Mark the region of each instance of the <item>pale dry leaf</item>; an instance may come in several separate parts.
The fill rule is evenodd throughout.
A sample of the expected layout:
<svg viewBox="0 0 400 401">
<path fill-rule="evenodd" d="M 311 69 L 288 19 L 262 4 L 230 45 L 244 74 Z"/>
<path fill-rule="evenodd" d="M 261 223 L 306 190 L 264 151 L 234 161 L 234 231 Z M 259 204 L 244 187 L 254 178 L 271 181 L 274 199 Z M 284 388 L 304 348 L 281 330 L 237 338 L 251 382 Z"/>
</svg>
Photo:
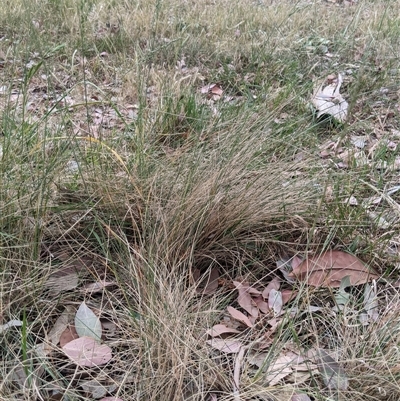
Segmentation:
<svg viewBox="0 0 400 401">
<path fill-rule="evenodd" d="M 93 312 L 90 308 L 88 308 L 85 302 L 82 302 L 75 316 L 75 328 L 77 332 L 80 337 L 85 337 L 83 336 L 91 337 L 97 341 L 100 341 L 102 334 L 102 328 L 100 320 Z"/>
<path fill-rule="evenodd" d="M 240 331 L 233 328 L 227 327 L 226 325 L 220 324 L 216 324 L 218 325 L 214 325 L 211 329 L 207 330 L 207 334 L 213 337 L 219 336 L 223 334 L 235 334 L 240 333 Z"/>
<path fill-rule="evenodd" d="M 285 381 L 288 383 L 295 383 L 298 387 L 298 385 L 303 383 L 310 379 L 312 376 L 311 372 L 307 371 L 301 371 L 295 370 L 297 371 L 294 371 L 287 377 Z"/>
<path fill-rule="evenodd" d="M 240 375 L 241 369 L 243 365 L 244 356 L 246 348 L 247 347 L 241 347 L 235 358 L 234 369 L 233 379 L 234 383 L 234 393 L 238 395 L 238 399 L 240 400 L 239 394 L 240 386 Z"/>
<path fill-rule="evenodd" d="M 291 366 L 292 362 L 291 356 L 286 356 L 285 354 L 281 354 L 273 364 L 269 366 L 267 371 L 266 380 L 270 386 L 273 386 L 293 372 L 293 370 Z"/>
<path fill-rule="evenodd" d="M 358 202 L 356 198 L 354 196 L 350 196 L 350 197 L 345 199 L 343 202 L 344 204 L 352 206 L 358 206 Z"/>
<path fill-rule="evenodd" d="M 100 366 L 105 364 L 112 359 L 112 353 L 111 348 L 104 344 L 100 345 L 96 340 L 91 337 L 84 336 L 74 340 L 68 343 L 62 348 L 64 352 L 76 365 L 89 367 Z"/>
<path fill-rule="evenodd" d="M 279 315 L 282 310 L 283 305 L 282 292 L 278 291 L 273 288 L 269 293 L 268 304 L 269 308 L 274 311 L 274 315 Z"/>
<path fill-rule="evenodd" d="M 260 352 L 250 351 L 247 355 L 247 360 L 250 365 L 253 365 L 264 370 L 266 368 L 267 364 L 267 359 L 269 354 L 266 352 Z"/>
<path fill-rule="evenodd" d="M 281 318 L 275 318 L 268 320 L 267 324 L 268 323 L 271 327 L 271 330 L 274 331 L 277 329 L 282 320 Z"/>
<path fill-rule="evenodd" d="M 10 328 L 13 327 L 19 327 L 23 325 L 23 322 L 19 320 L 12 320 L 2 325 L 0 325 L 0 333 L 4 332 Z"/>
<path fill-rule="evenodd" d="M 201 88 L 200 90 L 202 94 L 207 94 L 209 99 L 211 99 L 214 101 L 219 100 L 221 97 L 223 93 L 223 91 L 222 87 L 218 84 L 209 84 L 211 85 L 206 85 Z"/>
<path fill-rule="evenodd" d="M 365 147 L 369 137 L 365 136 L 360 136 L 355 135 L 351 136 L 351 143 L 356 147 L 360 149 L 366 148 Z"/>
<path fill-rule="evenodd" d="M 360 322 L 363 326 L 367 326 L 369 323 L 369 317 L 367 313 L 363 311 L 360 312 L 358 317 Z"/>
<path fill-rule="evenodd" d="M 288 283 L 293 284 L 294 284 L 296 280 L 289 276 L 290 272 L 292 271 L 292 267 L 290 263 L 289 259 L 281 259 L 276 262 L 277 267 L 282 274 L 283 274 L 284 278 Z"/>
<path fill-rule="evenodd" d="M 340 390 L 345 391 L 348 387 L 348 379 L 344 370 L 326 351 L 322 349 L 317 349 L 317 360 L 318 368 L 322 375 L 323 380 L 325 384 L 329 389 Z"/>
<path fill-rule="evenodd" d="M 227 309 L 228 313 L 235 319 L 243 323 L 249 327 L 253 327 L 253 325 L 247 316 L 245 315 L 241 312 L 234 308 L 230 306 L 228 306 Z"/>
<path fill-rule="evenodd" d="M 23 363 L 18 359 L 16 359 L 12 362 L 15 363 L 15 367 L 12 370 L 12 381 L 13 381 L 18 384 L 20 388 L 25 388 L 25 384 L 28 377 L 25 371 Z"/>
<path fill-rule="evenodd" d="M 340 287 L 341 280 L 346 276 L 349 276 L 350 284 L 355 285 L 363 284 L 379 277 L 372 272 L 370 272 L 367 268 L 359 259 L 352 255 L 341 251 L 328 251 L 323 254 L 308 258 L 288 275 L 292 277 L 316 287 L 328 287 L 335 288 Z"/>
<path fill-rule="evenodd" d="M 254 302 L 249 292 L 249 285 L 246 283 L 242 283 L 235 281 L 233 281 L 233 283 L 237 289 L 238 291 L 238 297 L 237 301 L 241 307 L 245 310 L 252 316 L 255 318 L 259 317 L 258 316 L 258 308 L 256 307 Z"/>
<path fill-rule="evenodd" d="M 333 79 L 328 85 L 324 86 L 325 83 L 322 83 L 315 91 L 311 101 L 314 106 L 318 111 L 317 116 L 319 118 L 324 115 L 329 115 L 338 121 L 343 123 L 347 119 L 348 105 L 346 101 L 340 93 L 340 88 L 343 82 L 343 78 L 341 74 L 338 74 L 337 78 Z"/>
<path fill-rule="evenodd" d="M 52 353 L 55 349 L 55 347 L 60 341 L 61 336 L 66 332 L 69 323 L 74 317 L 74 308 L 69 304 L 58 318 L 50 331 L 46 336 L 47 342 L 37 344 L 34 348 L 38 355 L 42 358 Z M 76 334 L 76 339 L 78 336 Z M 73 339 L 71 337 L 70 341 Z"/>
<path fill-rule="evenodd" d="M 230 339 L 226 339 L 214 338 L 210 340 L 205 341 L 212 347 L 222 352 L 229 354 L 234 353 L 238 353 L 242 347 L 242 343 L 237 340 Z"/>
<path fill-rule="evenodd" d="M 376 287 L 376 283 L 375 281 L 373 286 L 372 286 L 367 283 L 364 290 L 364 309 L 368 316 L 371 321 L 376 322 L 379 318 L 379 311 L 378 309 L 379 305 L 377 295 Z"/>
</svg>

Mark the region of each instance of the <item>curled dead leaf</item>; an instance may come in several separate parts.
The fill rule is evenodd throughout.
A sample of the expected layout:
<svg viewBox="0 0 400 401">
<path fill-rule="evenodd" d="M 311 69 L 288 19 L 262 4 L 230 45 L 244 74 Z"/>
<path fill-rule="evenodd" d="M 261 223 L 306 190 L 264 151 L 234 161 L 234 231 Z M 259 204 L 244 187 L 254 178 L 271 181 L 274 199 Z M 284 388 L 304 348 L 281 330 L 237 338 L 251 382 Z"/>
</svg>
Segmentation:
<svg viewBox="0 0 400 401">
<path fill-rule="evenodd" d="M 326 86 L 324 81 L 315 91 L 311 101 L 318 112 L 317 117 L 319 118 L 325 115 L 331 116 L 338 121 L 343 123 L 347 118 L 348 104 L 340 93 L 340 88 L 343 82 L 343 78 L 341 74 L 338 74 L 337 78 L 333 79 L 329 75 L 326 81 L 327 85 Z"/>
</svg>

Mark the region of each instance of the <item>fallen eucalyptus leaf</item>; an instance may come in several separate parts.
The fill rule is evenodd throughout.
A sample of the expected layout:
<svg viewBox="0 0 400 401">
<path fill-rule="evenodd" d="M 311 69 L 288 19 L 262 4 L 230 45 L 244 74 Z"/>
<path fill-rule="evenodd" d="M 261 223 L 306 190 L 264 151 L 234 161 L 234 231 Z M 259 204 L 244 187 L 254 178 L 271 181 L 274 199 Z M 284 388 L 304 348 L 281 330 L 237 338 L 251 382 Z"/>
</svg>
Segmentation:
<svg viewBox="0 0 400 401">
<path fill-rule="evenodd" d="M 317 360 L 318 368 L 322 375 L 323 380 L 325 384 L 329 389 L 340 390 L 346 390 L 348 387 L 348 379 L 344 370 L 326 351 L 322 349 L 317 349 Z"/>
<path fill-rule="evenodd" d="M 102 334 L 102 329 L 100 320 L 87 306 L 83 301 L 75 315 L 75 328 L 77 332 L 80 337 L 84 337 L 85 336 L 94 338 L 96 341 L 100 341 Z"/>
<path fill-rule="evenodd" d="M 90 337 L 84 336 L 72 341 L 68 343 L 62 348 L 64 352 L 76 365 L 80 366 L 93 367 L 103 365 L 109 361 L 112 357 L 112 353 L 111 348 L 106 345 L 100 345 L 97 341 Z"/>
<path fill-rule="evenodd" d="M 344 277 L 349 276 L 350 285 L 360 285 L 377 278 L 377 275 L 369 271 L 359 259 L 352 255 L 341 251 L 328 251 L 322 254 L 310 257 L 305 260 L 295 269 L 288 275 L 301 281 L 305 281 L 310 285 L 317 287 L 327 287 L 336 288 L 340 287 L 341 282 Z"/>
</svg>

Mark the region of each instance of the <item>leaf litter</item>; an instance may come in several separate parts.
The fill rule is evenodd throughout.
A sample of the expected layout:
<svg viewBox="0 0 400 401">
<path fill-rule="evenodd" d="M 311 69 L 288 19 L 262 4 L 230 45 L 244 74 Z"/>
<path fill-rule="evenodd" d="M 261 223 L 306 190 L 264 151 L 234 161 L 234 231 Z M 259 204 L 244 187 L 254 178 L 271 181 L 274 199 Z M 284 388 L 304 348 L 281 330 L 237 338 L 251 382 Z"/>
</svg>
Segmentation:
<svg viewBox="0 0 400 401">
<path fill-rule="evenodd" d="M 356 285 L 364 285 L 364 312 L 370 321 L 377 319 L 374 287 L 371 287 L 368 283 L 378 278 L 377 274 L 366 267 L 362 261 L 347 252 L 329 250 L 317 256 L 309 256 L 303 259 L 299 255 L 280 262 L 288 276 L 286 282 L 276 277 L 272 279 L 263 287 L 260 283 L 252 284 L 245 280 L 233 280 L 232 284 L 237 291 L 236 303 L 243 311 L 230 305 L 225 309 L 230 318 L 225 316 L 222 322 L 213 326 L 206 334 L 213 338 L 206 343 L 222 353 L 236 355 L 234 391 L 238 392 L 239 374 L 242 370 L 238 365 L 247 363 L 251 366 L 256 366 L 264 372 L 264 381 L 272 387 L 283 381 L 299 384 L 309 379 L 313 373 L 320 373 L 326 386 L 330 389 L 343 390 L 348 388 L 348 378 L 341 365 L 330 356 L 328 351 L 311 348 L 307 351 L 302 349 L 292 349 L 286 344 L 280 354 L 274 357 L 268 349 L 272 348 L 278 328 L 295 317 L 302 319 L 303 314 L 325 313 L 328 309 L 333 318 L 339 309 L 346 307 L 354 296 L 347 289 Z M 298 304 L 284 308 L 297 297 L 296 281 L 311 287 L 330 288 L 331 303 L 337 306 L 325 308 L 320 306 Z M 299 399 L 306 399 L 307 395 L 299 393 Z"/>
</svg>

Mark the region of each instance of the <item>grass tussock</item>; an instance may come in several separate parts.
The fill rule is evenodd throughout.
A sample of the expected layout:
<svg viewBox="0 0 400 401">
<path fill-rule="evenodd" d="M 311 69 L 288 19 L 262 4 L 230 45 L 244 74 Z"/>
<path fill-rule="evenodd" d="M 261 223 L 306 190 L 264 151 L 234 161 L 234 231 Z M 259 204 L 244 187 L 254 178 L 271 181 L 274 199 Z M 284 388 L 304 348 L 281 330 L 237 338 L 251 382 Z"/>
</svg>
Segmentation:
<svg viewBox="0 0 400 401">
<path fill-rule="evenodd" d="M 0 10 L 0 206 L 0 398 L 7 400 L 87 400 L 113 396 L 126 400 L 295 400 L 295 393 L 306 393 L 311 400 L 399 400 L 400 393 L 398 257 L 399 79 L 399 3 L 394 1 L 353 2 L 299 1 L 178 2 L 172 1 L 113 2 L 108 0 L 32 2 L 22 1 L 6 2 Z M 363 326 L 359 317 L 365 304 L 362 285 L 346 290 L 350 300 L 343 309 L 337 308 L 337 290 L 294 284 L 296 293 L 273 330 L 272 316 L 259 318 L 252 328 L 242 329 L 238 336 L 243 352 L 228 354 L 210 347 L 208 330 L 217 323 L 234 324 L 225 307 L 239 308 L 233 279 L 262 289 L 275 277 L 281 277 L 285 289 L 292 288 L 275 263 L 285 257 L 313 255 L 330 248 L 346 251 L 359 257 L 382 277 L 377 282 L 378 318 Z M 98 367 L 82 367 L 70 362 L 58 340 L 51 344 L 52 330 L 62 313 L 70 326 L 82 301 L 102 320 L 102 343 L 112 348 L 112 360 Z M 272 384 L 266 379 L 279 355 L 287 351 L 305 353 L 316 348 L 327 350 L 345 373 L 346 388 L 327 385 L 321 373 L 310 365 L 306 373 L 295 372 Z M 345 124 L 318 120 L 309 104 L 315 83 L 340 72 L 345 77 L 341 92 L 350 105 Z M 257 369 L 250 361 L 249 354 L 265 352 L 265 366 Z M 207 294 L 198 289 L 217 271 L 217 286 Z M 104 281 L 112 283 L 100 291 L 87 290 L 86 285 Z M 212 83 L 223 92 L 218 94 L 204 88 Z"/>
</svg>

